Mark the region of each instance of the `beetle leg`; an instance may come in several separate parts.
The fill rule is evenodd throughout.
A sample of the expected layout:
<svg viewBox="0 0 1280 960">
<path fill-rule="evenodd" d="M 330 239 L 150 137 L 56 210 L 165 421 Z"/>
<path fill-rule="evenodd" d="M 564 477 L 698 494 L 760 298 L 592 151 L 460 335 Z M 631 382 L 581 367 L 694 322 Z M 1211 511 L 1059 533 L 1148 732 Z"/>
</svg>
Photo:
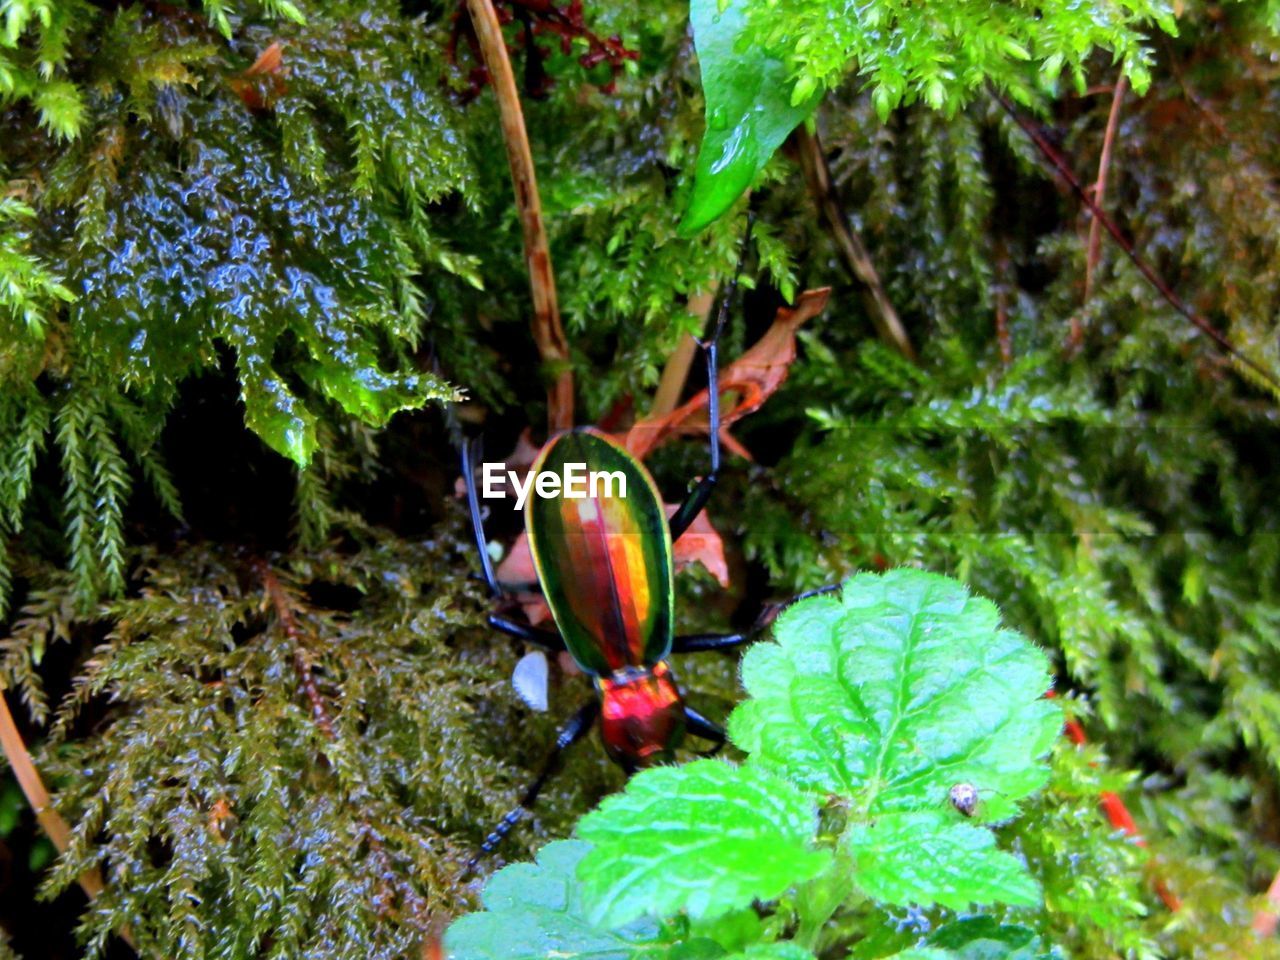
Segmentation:
<svg viewBox="0 0 1280 960">
<path fill-rule="evenodd" d="M 727 735 L 724 729 L 685 704 L 684 711 L 687 731 L 697 737 L 710 741 L 715 745 L 712 750 L 703 755 L 711 756 L 717 753 L 725 744 Z"/>
<path fill-rule="evenodd" d="M 698 483 L 681 504 L 668 523 L 673 542 L 680 537 L 704 508 L 718 481 L 721 457 L 719 432 L 720 426 L 717 367 L 717 345 L 714 337 L 704 345 L 707 361 L 709 389 L 708 400 L 708 411 L 710 435 L 710 470 Z"/>
<path fill-rule="evenodd" d="M 726 634 L 705 633 L 676 636 L 672 644 L 672 653 L 688 653 L 730 649 L 752 641 L 767 627 L 772 624 L 782 610 L 793 603 L 815 596 L 828 594 L 837 591 L 841 584 L 832 584 L 803 592 L 785 601 L 766 605 L 752 628 L 745 632 Z"/>
<path fill-rule="evenodd" d="M 465 439 L 462 445 L 462 469 L 475 542 L 478 552 L 485 581 L 492 596 L 499 597 L 503 592 L 496 578 L 491 557 L 488 552 L 487 543 L 475 480 L 475 469 L 476 465 L 474 453 L 477 443 L 471 439 Z"/>
<path fill-rule="evenodd" d="M 532 807 L 544 785 L 558 768 L 561 755 L 590 731 L 599 712 L 600 706 L 598 699 L 593 698 L 579 709 L 559 730 L 553 749 L 536 778 L 521 797 L 519 805 L 506 814 L 484 841 L 479 852 L 466 865 L 463 876 L 468 876 L 475 868 L 481 859 L 493 851 Z"/>
<path fill-rule="evenodd" d="M 739 275 L 742 271 L 754 222 L 754 214 L 749 212 L 747 224 L 735 269 L 721 301 L 716 321 L 709 338 L 701 343 L 706 359 L 708 390 L 708 416 L 710 459 L 710 470 L 687 496 L 668 523 L 673 541 L 679 538 L 703 509 L 717 484 L 721 461 L 720 438 L 720 420 L 717 345 L 726 322 L 731 304 L 736 292 Z"/>
<path fill-rule="evenodd" d="M 566 646 L 562 636 L 556 631 L 540 629 L 496 614 L 489 614 L 488 621 L 490 626 L 507 635 L 535 644 L 552 653 L 557 653 L 565 650 Z"/>
<path fill-rule="evenodd" d="M 673 641 L 672 648 L 672 653 L 687 653 L 729 649 L 747 643 L 756 636 L 755 630 L 744 633 L 720 634 L 711 633 L 676 636 Z"/>
<path fill-rule="evenodd" d="M 504 593 L 495 573 L 487 548 L 487 542 L 475 481 L 476 454 L 477 442 L 467 438 L 462 444 L 462 469 L 475 542 L 479 555 L 484 578 L 492 596 L 501 597 Z M 557 632 L 539 629 L 527 624 L 523 624 L 497 614 L 490 614 L 487 619 L 490 626 L 503 633 L 538 645 L 552 652 L 559 652 L 565 650 L 565 643 Z"/>
</svg>

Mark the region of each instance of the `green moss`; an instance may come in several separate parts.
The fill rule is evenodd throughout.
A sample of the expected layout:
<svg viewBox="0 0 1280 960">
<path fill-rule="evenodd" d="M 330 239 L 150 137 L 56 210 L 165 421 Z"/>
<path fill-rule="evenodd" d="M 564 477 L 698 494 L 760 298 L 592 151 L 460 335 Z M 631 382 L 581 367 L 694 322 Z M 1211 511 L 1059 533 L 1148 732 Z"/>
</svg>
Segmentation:
<svg viewBox="0 0 1280 960">
<path fill-rule="evenodd" d="M 443 4 L 91 4 L 7 3 L 0 29 L 0 595 L 8 605 L 0 678 L 37 725 L 30 731 L 79 840 L 46 883 L 52 893 L 88 863 L 104 862 L 110 893 L 83 921 L 93 943 L 123 921 L 166 956 L 332 953 L 395 955 L 423 931 L 414 896 L 441 914 L 471 899 L 456 873 L 541 761 L 557 722 L 592 692 L 584 679 L 554 674 L 550 715 L 530 715 L 506 690 L 517 648 L 483 630 L 451 493 L 460 423 L 489 435 L 492 453 L 546 416 L 517 220 L 491 91 L 467 99 L 470 47 Z M 747 274 L 756 281 L 724 338 L 726 361 L 755 339 L 794 289 L 834 284 L 830 307 L 801 333 L 801 355 L 779 393 L 734 431 L 758 462 L 729 458 L 710 515 L 725 537 L 735 584 L 726 596 L 701 577 L 682 579 L 678 617 L 690 630 L 748 624 L 763 600 L 892 563 L 951 573 L 998 602 L 1007 621 L 1052 652 L 1059 690 L 1077 696 L 1095 752 L 1061 751 L 1026 854 L 1046 888 L 1047 912 L 1018 920 L 1079 956 L 1250 954 L 1244 919 L 1276 870 L 1280 555 L 1275 398 L 1174 312 L 1115 248 L 1105 245 L 1085 297 L 1087 219 L 1048 176 L 1024 134 L 964 71 L 945 79 L 943 111 L 929 109 L 929 77 L 913 76 L 882 123 L 890 67 L 925 48 L 904 45 L 871 62 L 846 34 L 813 27 L 828 4 L 787 0 L 794 70 L 829 87 L 815 117 L 841 198 L 923 360 L 913 366 L 882 346 L 786 146 L 729 215 L 692 240 L 676 235 L 702 130 L 703 102 L 684 3 L 586 4 L 587 22 L 642 54 L 606 93 L 607 66 L 585 67 L 540 33 L 554 85 L 525 103 L 584 423 L 628 402 L 641 412 L 689 318 L 686 297 L 715 287 L 732 266 L 749 202 L 758 214 Z M 1264 67 L 1277 52 L 1272 5 L 1186 3 L 1174 37 L 1140 32 L 1150 6 L 1050 5 L 1028 67 L 1010 47 L 960 50 L 1005 88 L 1026 93 L 1085 182 L 1095 176 L 1119 65 L 1097 55 L 1062 59 L 1087 90 L 1040 82 L 1072 22 L 1151 81 L 1120 104 L 1106 203 L 1157 270 L 1266 370 L 1280 369 L 1274 319 L 1280 227 L 1272 182 L 1280 105 Z M 507 853 L 522 856 L 622 781 L 593 745 L 573 755 Z M 318 733 L 253 558 L 267 557 L 294 595 L 320 690 L 332 707 L 336 739 Z M 679 665 L 694 704 L 720 720 L 738 699 L 735 659 L 711 656 Z M 680 441 L 650 461 L 670 500 L 707 468 L 704 446 Z M 1116 839 L 1094 809 L 1100 789 L 1122 792 L 1149 843 L 1149 855 Z M 870 958 L 905 946 L 893 928 L 917 918 L 876 914 L 885 934 L 859 949 Z M 1147 882 L 1157 872 L 1186 905 L 1171 915 Z M 283 71 L 244 75 L 278 41 Z M 905 23 L 938 5 L 879 5 Z M 509 26 L 517 72 L 527 65 L 522 28 Z"/>
</svg>

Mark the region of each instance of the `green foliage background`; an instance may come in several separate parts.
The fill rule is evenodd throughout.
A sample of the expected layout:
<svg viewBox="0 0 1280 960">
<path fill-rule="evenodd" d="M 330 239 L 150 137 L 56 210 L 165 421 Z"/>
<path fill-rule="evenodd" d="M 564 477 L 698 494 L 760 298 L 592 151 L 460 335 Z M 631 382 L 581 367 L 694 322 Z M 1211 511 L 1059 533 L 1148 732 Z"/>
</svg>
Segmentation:
<svg viewBox="0 0 1280 960">
<path fill-rule="evenodd" d="M 178 956 L 400 955 L 477 895 L 454 878 L 540 760 L 556 720 L 589 692 L 582 678 L 558 677 L 548 717 L 521 708 L 505 679 L 520 651 L 485 631 L 453 488 L 457 424 L 439 403 L 465 392 L 496 453 L 525 425 L 546 423 L 517 223 L 492 95 L 469 98 L 466 38 L 450 61 L 453 4 L 11 1 L 0 4 L 0 589 L 7 617 L 0 678 L 77 838 L 68 857 L 13 872 L 0 921 L 13 926 L 35 892 L 58 896 L 88 864 L 104 864 L 110 892 L 88 911 L 66 892 L 56 907 L 94 948 L 124 924 Z M 1084 179 L 1093 178 L 1122 57 L 1138 89 L 1121 104 L 1107 204 L 1162 274 L 1257 363 L 1279 372 L 1276 15 L 1269 3 L 1051 4 L 982 3 L 866 5 L 887 35 L 934 40 L 875 47 L 876 31 L 827 30 L 825 1 L 754 4 L 748 24 L 811 96 L 839 193 L 922 357 L 913 365 L 880 344 L 787 146 L 765 165 L 751 200 L 759 212 L 747 272 L 757 279 L 723 346 L 729 358 L 760 334 L 783 295 L 832 283 L 832 305 L 802 333 L 802 355 L 783 390 L 735 432 L 758 461 L 731 460 L 710 511 L 730 547 L 737 585 L 724 598 L 698 573 L 680 582 L 682 619 L 691 630 L 751 619 L 760 600 L 890 564 L 950 572 L 1000 604 L 1006 621 L 1051 651 L 1060 690 L 1095 746 L 1056 748 L 1049 787 L 1032 802 L 1019 843 L 1044 890 L 1053 939 L 1073 956 L 1260 956 L 1247 919 L 1280 862 L 1280 502 L 1276 400 L 1173 312 L 1115 249 L 1107 247 L 1085 298 L 1087 222 L 987 90 L 990 81 L 1045 118 Z M 731 270 L 747 201 L 692 238 L 676 231 L 693 183 L 704 106 L 685 3 L 587 4 L 586 22 L 641 53 L 609 93 L 607 67 L 585 68 L 548 39 L 549 94 L 524 101 L 585 423 L 627 399 L 643 413 L 678 337 L 696 325 L 684 305 Z M 622 782 L 594 744 L 580 749 L 506 853 L 524 854 Z M 324 736 L 298 687 L 295 648 L 263 586 L 262 561 L 284 581 L 335 736 Z M 734 662 L 707 656 L 681 665 L 696 706 L 722 719 L 738 697 Z M 1112 836 L 1095 807 L 1101 789 L 1121 791 L 1151 844 L 1145 851 Z M 706 462 L 698 444 L 679 444 L 653 458 L 659 481 L 673 496 Z M 1 837 L 17 862 L 39 862 L 29 813 Z M 279 40 L 287 73 L 245 78 L 246 68 Z M 1176 915 L 1151 891 L 1154 872 L 1183 899 Z"/>
</svg>

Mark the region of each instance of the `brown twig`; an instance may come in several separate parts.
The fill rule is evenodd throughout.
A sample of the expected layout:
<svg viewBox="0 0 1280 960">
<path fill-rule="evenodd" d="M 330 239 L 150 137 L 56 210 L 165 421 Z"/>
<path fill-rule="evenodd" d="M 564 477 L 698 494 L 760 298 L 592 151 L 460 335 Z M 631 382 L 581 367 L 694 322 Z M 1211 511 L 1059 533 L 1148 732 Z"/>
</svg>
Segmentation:
<svg viewBox="0 0 1280 960">
<path fill-rule="evenodd" d="M 885 290 L 869 254 L 841 207 L 832 185 L 830 172 L 817 132 L 809 132 L 802 124 L 794 134 L 800 162 L 809 190 L 825 219 L 853 279 L 861 284 L 864 303 L 880 338 L 910 360 L 915 361 L 918 356 Z"/>
<path fill-rule="evenodd" d="M 293 611 L 293 604 L 278 578 L 265 561 L 260 561 L 257 566 L 266 596 L 271 601 L 281 628 L 292 644 L 294 664 L 301 688 L 310 705 L 314 722 L 326 739 L 332 741 L 337 738 L 327 704 L 316 683 L 306 651 L 302 634 Z"/>
<path fill-rule="evenodd" d="M 60 853 L 65 853 L 70 846 L 71 832 L 68 824 L 52 805 L 52 801 L 17 727 L 1 690 L 0 692 L 0 746 L 42 830 Z M 96 899 L 104 889 L 103 877 L 97 868 L 89 868 L 78 877 L 78 883 L 90 900 Z M 120 938 L 137 952 L 129 929 L 121 928 L 116 932 Z"/>
<path fill-rule="evenodd" d="M 997 274 L 994 294 L 995 304 L 995 329 L 1001 360 L 1005 366 L 1011 365 L 1013 358 L 1012 337 L 1008 322 L 1008 288 L 1010 284 L 1011 267 L 1007 250 L 1003 237 L 998 237 L 996 241 L 996 254 L 995 263 Z"/>
<path fill-rule="evenodd" d="M 652 418 L 664 416 L 670 413 L 678 404 L 697 351 L 697 342 L 693 336 L 684 333 L 665 365 L 648 416 Z M 704 330 L 716 300 L 711 293 L 699 292 L 690 297 L 687 304 L 687 312 L 702 319 L 699 328 Z"/>
<path fill-rule="evenodd" d="M 1115 85 L 1111 105 L 1103 139 L 1098 172 L 1094 187 L 1093 198 L 1099 207 L 1105 209 L 1105 197 L 1120 109 L 1128 85 L 1126 76 L 1122 73 Z M 1093 279 L 1100 259 L 1102 224 L 1095 217 L 1091 222 L 1087 241 L 1084 298 L 1087 303 L 1092 291 Z M 1071 342 L 1072 347 L 1078 347 L 1084 335 L 1078 313 L 1072 317 Z"/>
<path fill-rule="evenodd" d="M 1076 176 L 1064 157 L 1051 145 L 1042 130 L 1034 123 L 1021 115 L 1009 100 L 993 89 L 992 94 L 1009 115 L 1030 138 L 1035 146 L 1114 240 L 1142 275 L 1168 304 L 1209 338 L 1225 353 L 1246 367 L 1275 390 L 1280 391 L 1280 380 L 1257 361 L 1239 351 L 1222 332 L 1183 300 L 1146 260 L 1114 221 L 1092 198 Z"/>
<path fill-rule="evenodd" d="M 66 852 L 70 843 L 70 827 L 56 810 L 22 738 L 4 697 L 0 693 L 0 744 L 17 780 L 43 831 L 59 852 Z M 101 874 L 95 869 L 85 872 L 79 879 L 80 885 L 89 898 L 94 899 L 104 890 Z"/>
<path fill-rule="evenodd" d="M 525 256 L 530 282 L 534 311 L 532 327 L 534 339 L 543 362 L 551 369 L 554 380 L 548 388 L 548 427 L 551 433 L 570 428 L 574 419 L 573 383 L 568 342 L 560 319 L 554 278 L 533 161 L 513 72 L 498 17 L 491 0 L 467 0 L 467 6 L 498 103 L 501 123 L 523 234 Z"/>
</svg>

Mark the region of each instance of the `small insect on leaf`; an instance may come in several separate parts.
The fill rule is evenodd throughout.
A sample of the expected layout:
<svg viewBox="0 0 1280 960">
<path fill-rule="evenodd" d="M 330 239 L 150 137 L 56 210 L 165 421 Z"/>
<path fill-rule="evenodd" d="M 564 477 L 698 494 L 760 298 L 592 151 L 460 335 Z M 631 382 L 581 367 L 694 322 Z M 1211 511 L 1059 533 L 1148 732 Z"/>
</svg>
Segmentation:
<svg viewBox="0 0 1280 960">
<path fill-rule="evenodd" d="M 977 788 L 972 783 L 957 783 L 949 789 L 948 799 L 952 807 L 966 817 L 973 817 L 977 811 L 979 803 L 979 794 Z"/>
</svg>

